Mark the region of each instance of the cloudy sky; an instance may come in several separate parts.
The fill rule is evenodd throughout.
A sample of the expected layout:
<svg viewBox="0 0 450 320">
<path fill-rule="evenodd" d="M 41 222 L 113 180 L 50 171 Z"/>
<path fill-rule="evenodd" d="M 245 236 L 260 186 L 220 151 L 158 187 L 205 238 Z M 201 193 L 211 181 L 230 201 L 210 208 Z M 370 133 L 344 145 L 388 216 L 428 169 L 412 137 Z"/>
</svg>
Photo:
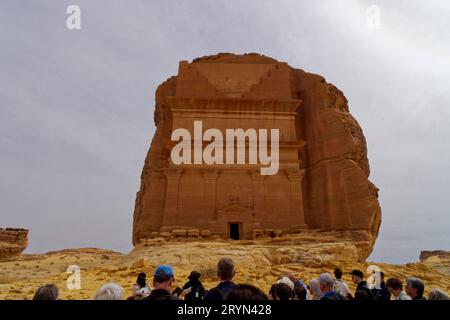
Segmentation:
<svg viewBox="0 0 450 320">
<path fill-rule="evenodd" d="M 320 74 L 345 92 L 351 111 L 363 128 L 368 144 L 372 180 L 380 189 L 383 223 L 371 260 L 400 263 L 417 260 L 421 249 L 450 249 L 450 147 L 450 3 L 446 1 L 356 1 L 179 0 L 150 1 L 88 0 L 1 0 L 0 8 L 0 226 L 26 227 L 31 230 L 28 252 L 42 252 L 72 247 L 94 246 L 126 252 L 131 249 L 131 222 L 143 162 L 155 129 L 153 124 L 154 92 L 158 84 L 177 72 L 178 61 L 221 52 L 259 52 L 307 71 Z M 81 30 L 68 30 L 66 8 L 73 3 L 81 8 Z"/>
</svg>

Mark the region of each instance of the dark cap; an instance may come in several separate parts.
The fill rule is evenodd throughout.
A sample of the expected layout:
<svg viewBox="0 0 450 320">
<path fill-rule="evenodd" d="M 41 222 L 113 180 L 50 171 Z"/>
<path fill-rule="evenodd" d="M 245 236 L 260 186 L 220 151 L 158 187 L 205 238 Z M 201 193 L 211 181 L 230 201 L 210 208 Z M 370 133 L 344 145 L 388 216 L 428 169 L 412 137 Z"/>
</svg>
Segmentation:
<svg viewBox="0 0 450 320">
<path fill-rule="evenodd" d="M 201 277 L 201 274 L 200 273 L 196 271 L 192 271 L 188 277 L 188 279 L 193 280 L 197 279 Z"/>
<path fill-rule="evenodd" d="M 363 278 L 364 276 L 364 275 L 362 271 L 357 269 L 355 269 L 349 274 Z"/>
</svg>

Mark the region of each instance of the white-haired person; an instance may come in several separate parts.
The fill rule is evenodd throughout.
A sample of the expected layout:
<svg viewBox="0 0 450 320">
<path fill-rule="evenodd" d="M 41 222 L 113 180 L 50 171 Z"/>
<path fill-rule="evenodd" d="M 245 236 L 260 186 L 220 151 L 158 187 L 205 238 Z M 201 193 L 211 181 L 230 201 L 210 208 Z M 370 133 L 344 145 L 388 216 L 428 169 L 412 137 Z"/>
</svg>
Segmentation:
<svg viewBox="0 0 450 320">
<path fill-rule="evenodd" d="M 405 290 L 408 295 L 413 299 L 411 300 L 425 300 L 427 299 L 423 296 L 424 292 L 424 286 L 425 288 L 423 281 L 418 278 L 412 277 L 408 277 L 406 280 L 406 286 Z"/>
<path fill-rule="evenodd" d="M 320 284 L 318 280 L 316 279 L 311 279 L 309 282 L 309 289 L 311 297 L 311 300 L 319 300 L 322 298 L 323 294 L 323 293 L 320 288 Z"/>
<path fill-rule="evenodd" d="M 324 273 L 320 274 L 317 280 L 318 280 L 320 287 L 320 289 L 323 293 L 323 297 L 319 300 L 345 300 L 345 297 L 335 291 L 334 290 L 334 280 L 331 274 L 327 273 Z"/>
<path fill-rule="evenodd" d="M 430 291 L 428 295 L 428 300 L 450 300 L 450 296 L 446 293 L 443 291 L 439 289 L 434 289 Z"/>
<path fill-rule="evenodd" d="M 95 293 L 94 300 L 124 300 L 123 295 L 124 291 L 122 287 L 115 283 L 110 282 L 104 285 Z"/>
</svg>

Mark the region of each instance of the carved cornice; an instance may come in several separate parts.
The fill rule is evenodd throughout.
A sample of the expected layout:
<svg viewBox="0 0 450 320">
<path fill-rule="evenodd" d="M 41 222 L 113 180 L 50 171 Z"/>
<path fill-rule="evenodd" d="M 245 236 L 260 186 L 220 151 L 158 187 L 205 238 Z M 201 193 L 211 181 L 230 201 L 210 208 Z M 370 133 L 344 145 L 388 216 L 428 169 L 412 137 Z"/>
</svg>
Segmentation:
<svg viewBox="0 0 450 320">
<path fill-rule="evenodd" d="M 164 98 L 165 105 L 169 106 L 171 110 L 180 110 L 205 112 L 212 111 L 221 111 L 221 113 L 245 113 L 249 112 L 254 113 L 263 113 L 265 112 L 273 114 L 295 114 L 303 101 L 297 99 L 283 100 L 255 99 L 227 98 L 183 98 L 170 96 Z"/>
</svg>

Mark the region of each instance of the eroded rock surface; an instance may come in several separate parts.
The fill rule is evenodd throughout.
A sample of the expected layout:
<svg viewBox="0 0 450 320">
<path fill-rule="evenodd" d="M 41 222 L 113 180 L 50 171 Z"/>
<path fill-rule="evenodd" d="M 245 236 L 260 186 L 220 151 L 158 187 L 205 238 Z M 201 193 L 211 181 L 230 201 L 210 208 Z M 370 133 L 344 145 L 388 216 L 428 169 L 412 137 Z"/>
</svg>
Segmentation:
<svg viewBox="0 0 450 320">
<path fill-rule="evenodd" d="M 137 195 L 134 216 L 133 241 L 135 245 L 148 238 L 162 237 L 169 239 L 189 237 L 190 229 L 193 241 L 197 234 L 224 238 L 255 239 L 258 235 L 272 233 L 278 237 L 283 237 L 301 230 L 349 231 L 356 238 L 362 237 L 368 245 L 358 247 L 357 257 L 364 259 L 369 256 L 377 236 L 381 221 L 381 211 L 378 201 L 378 188 L 368 180 L 370 172 L 365 138 L 359 124 L 349 112 L 347 100 L 342 92 L 319 75 L 306 72 L 270 58 L 256 54 L 237 55 L 231 54 L 220 54 L 196 59 L 191 63 L 181 61 L 178 74 L 160 85 L 157 90 L 154 121 L 157 128 L 146 158 L 141 178 L 141 187 Z M 215 165 L 175 166 L 170 158 L 172 130 L 182 127 L 192 129 L 193 119 L 203 121 L 203 131 L 209 128 L 280 129 L 280 170 L 275 176 L 261 176 L 253 165 L 242 166 L 237 169 Z"/>
<path fill-rule="evenodd" d="M 450 275 L 450 251 L 440 250 L 435 250 L 433 251 L 421 251 L 420 256 L 420 261 L 421 261 L 425 264 L 431 266 L 437 270 L 441 271 L 443 273 Z"/>
<path fill-rule="evenodd" d="M 0 261 L 0 299 L 31 299 L 37 288 L 46 283 L 54 283 L 60 288 L 60 299 L 92 299 L 96 291 L 107 282 L 116 282 L 124 288 L 126 297 L 131 295 L 131 288 L 140 272 L 145 272 L 150 279 L 158 264 L 173 264 L 175 272 L 175 286 L 183 286 L 192 270 L 196 270 L 202 273 L 201 280 L 206 289 L 210 289 L 217 284 L 216 268 L 217 260 L 224 256 L 229 256 L 236 262 L 236 282 L 253 284 L 268 292 L 272 284 L 287 272 L 292 272 L 306 282 L 324 272 L 332 272 L 335 267 L 340 267 L 344 272 L 343 278 L 348 284 L 352 293 L 356 290 L 349 274 L 352 269 L 360 269 L 368 275 L 369 266 L 377 265 L 384 273 L 386 278 L 397 277 L 404 281 L 409 276 L 419 277 L 424 281 L 426 294 L 435 287 L 450 292 L 450 274 L 437 270 L 435 265 L 424 262 L 411 263 L 404 265 L 395 265 L 383 263 L 355 261 L 355 243 L 347 243 L 344 236 L 340 241 L 333 241 L 333 235 L 323 233 L 324 243 L 315 243 L 317 235 L 307 233 L 297 236 L 302 239 L 303 245 L 288 245 L 271 240 L 232 242 L 223 240 L 219 241 L 202 241 L 168 242 L 155 238 L 137 246 L 127 255 L 111 251 L 91 248 L 63 250 L 44 254 L 23 255 L 8 261 Z M 67 271 L 69 266 L 79 266 L 81 285 L 79 290 L 70 290 L 67 286 L 67 282 L 74 274 Z"/>
<path fill-rule="evenodd" d="M 27 248 L 28 244 L 28 230 L 24 229 L 14 228 L 0 228 L 0 260 L 9 259 L 21 255 L 23 251 Z"/>
</svg>

